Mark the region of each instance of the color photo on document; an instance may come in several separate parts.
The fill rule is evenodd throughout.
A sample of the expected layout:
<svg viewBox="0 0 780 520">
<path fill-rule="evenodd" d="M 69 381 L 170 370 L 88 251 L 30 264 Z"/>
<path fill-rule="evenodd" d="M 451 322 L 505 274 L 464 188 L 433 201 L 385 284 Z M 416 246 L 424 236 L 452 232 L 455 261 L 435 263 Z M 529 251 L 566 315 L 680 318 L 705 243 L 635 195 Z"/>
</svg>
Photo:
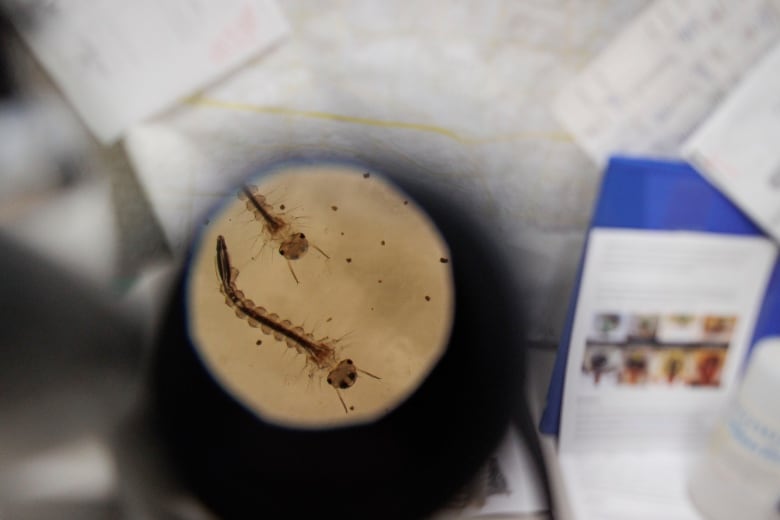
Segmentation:
<svg viewBox="0 0 780 520">
<path fill-rule="evenodd" d="M 720 387 L 721 376 L 737 321 L 736 316 L 711 314 L 677 313 L 635 313 L 601 312 L 594 315 L 587 339 L 582 367 L 583 378 L 594 388 L 617 387 Z"/>
</svg>

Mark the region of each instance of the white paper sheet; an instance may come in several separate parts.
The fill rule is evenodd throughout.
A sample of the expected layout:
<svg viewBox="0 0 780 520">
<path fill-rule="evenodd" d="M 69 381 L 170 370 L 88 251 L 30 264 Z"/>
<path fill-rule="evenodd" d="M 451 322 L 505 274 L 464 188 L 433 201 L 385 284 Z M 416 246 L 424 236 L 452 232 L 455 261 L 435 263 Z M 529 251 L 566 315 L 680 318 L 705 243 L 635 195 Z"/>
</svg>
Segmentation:
<svg viewBox="0 0 780 520">
<path fill-rule="evenodd" d="M 69 99 L 92 132 L 104 143 L 115 141 L 129 126 L 163 110 L 179 99 L 212 82 L 278 40 L 287 30 L 286 23 L 273 0 L 223 0 L 217 3 L 198 0 L 136 0 L 129 2 L 118 0 L 87 1 L 81 0 L 17 1 L 11 11 L 16 26 L 40 62 Z"/>
<path fill-rule="evenodd" d="M 560 459 L 563 481 L 577 520 L 700 520 L 700 516 L 688 499 L 687 480 L 696 457 L 696 453 L 662 452 L 617 453 L 606 456 L 602 454 L 564 454 Z"/>
<path fill-rule="evenodd" d="M 684 146 L 683 151 L 685 157 L 749 215 L 755 222 L 780 242 L 780 52 L 779 43 L 754 69 L 710 118 L 701 127 Z"/>
<path fill-rule="evenodd" d="M 590 234 L 569 349 L 560 432 L 560 451 L 666 449 L 688 449 L 701 443 L 725 400 L 744 358 L 776 254 L 774 243 L 762 237 L 721 235 L 688 232 L 594 229 Z"/>
<path fill-rule="evenodd" d="M 589 155 L 599 164 L 604 164 L 611 153 L 636 154 L 668 157 L 677 156 L 679 147 L 744 73 L 780 36 L 780 6 L 773 0 L 748 0 L 737 2 L 714 0 L 681 1 L 677 0 L 657 0 L 619 34 L 609 47 L 560 93 L 554 104 L 554 113 Z"/>
<path fill-rule="evenodd" d="M 516 515 L 545 511 L 547 507 L 539 476 L 533 463 L 527 446 L 514 430 L 510 428 L 505 438 L 494 455 L 500 475 L 505 481 L 505 489 L 489 494 L 481 507 L 467 510 L 463 512 L 464 516 Z"/>
<path fill-rule="evenodd" d="M 749 343 L 778 248 L 764 237 L 732 236 L 688 232 L 593 229 L 590 234 L 567 361 L 559 443 L 561 472 L 576 519 L 698 519 L 687 497 L 687 482 L 693 460 L 709 440 L 710 430 L 729 395 Z"/>
</svg>

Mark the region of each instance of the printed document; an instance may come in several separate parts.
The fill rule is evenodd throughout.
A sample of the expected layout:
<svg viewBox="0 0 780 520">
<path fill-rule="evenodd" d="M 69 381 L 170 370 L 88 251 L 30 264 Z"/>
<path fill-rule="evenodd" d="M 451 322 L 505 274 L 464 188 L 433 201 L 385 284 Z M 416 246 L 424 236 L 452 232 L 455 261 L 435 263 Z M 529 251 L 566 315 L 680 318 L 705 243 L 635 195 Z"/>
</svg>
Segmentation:
<svg viewBox="0 0 780 520">
<path fill-rule="evenodd" d="M 709 439 L 710 431 L 728 398 L 744 360 L 778 250 L 773 242 L 763 237 L 684 232 L 595 228 L 590 233 L 572 330 L 565 380 L 559 442 L 560 462 L 567 494 L 578 519 L 699 518 L 688 503 L 686 489 L 689 467 Z"/>
</svg>

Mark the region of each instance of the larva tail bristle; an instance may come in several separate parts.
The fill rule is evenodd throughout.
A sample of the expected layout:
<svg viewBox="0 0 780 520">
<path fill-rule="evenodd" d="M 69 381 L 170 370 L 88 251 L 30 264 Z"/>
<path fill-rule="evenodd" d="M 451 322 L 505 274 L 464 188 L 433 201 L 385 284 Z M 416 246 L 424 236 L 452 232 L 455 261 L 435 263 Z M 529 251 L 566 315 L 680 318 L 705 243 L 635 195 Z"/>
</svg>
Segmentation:
<svg viewBox="0 0 780 520">
<path fill-rule="evenodd" d="M 277 331 L 273 331 L 273 337 L 278 341 L 282 341 L 285 337 L 281 332 Z"/>
<path fill-rule="evenodd" d="M 291 262 L 288 260 L 290 259 L 285 258 L 286 262 L 287 260 L 287 265 L 292 276 L 296 283 L 297 284 L 299 284 L 300 283 L 294 271 Z"/>
<path fill-rule="evenodd" d="M 326 254 L 323 250 L 315 245 L 310 243 L 311 246 L 316 250 L 323 256 L 327 259 L 330 259 L 330 256 Z"/>
<path fill-rule="evenodd" d="M 267 310 L 264 307 L 260 306 L 256 306 L 255 308 L 254 306 L 254 311 L 259 314 L 259 315 L 264 316 L 267 314 Z"/>
<path fill-rule="evenodd" d="M 345 414 L 349 414 L 348 409 L 338 389 L 334 387 L 334 388 L 341 403 L 344 409 Z"/>
<path fill-rule="evenodd" d="M 258 321 L 251 318 L 248 318 L 247 320 L 250 326 L 254 328 L 258 328 L 260 325 Z"/>
<path fill-rule="evenodd" d="M 378 380 L 381 380 L 381 377 L 375 375 L 367 371 L 357 368 L 357 371 L 364 374 L 369 376 Z"/>
<path fill-rule="evenodd" d="M 281 324 L 285 327 L 289 329 L 292 327 L 292 324 L 290 320 L 286 319 L 285 319 L 281 321 Z"/>
<path fill-rule="evenodd" d="M 271 330 L 266 324 L 262 323 L 261 322 L 260 327 L 263 333 L 268 334 L 272 333 L 271 332 Z"/>
</svg>

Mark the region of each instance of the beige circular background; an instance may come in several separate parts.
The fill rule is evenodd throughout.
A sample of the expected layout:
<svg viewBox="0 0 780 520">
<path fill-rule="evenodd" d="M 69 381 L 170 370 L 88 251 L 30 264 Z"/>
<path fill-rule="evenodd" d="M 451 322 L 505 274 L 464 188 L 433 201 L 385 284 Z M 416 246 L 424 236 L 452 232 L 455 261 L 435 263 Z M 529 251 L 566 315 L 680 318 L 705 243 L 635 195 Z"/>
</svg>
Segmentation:
<svg viewBox="0 0 780 520">
<path fill-rule="evenodd" d="M 444 353 L 452 324 L 454 293 L 448 247 L 428 217 L 408 197 L 381 178 L 344 165 L 287 167 L 254 183 L 276 213 L 290 223 L 292 231 L 304 233 L 311 246 L 301 258 L 289 262 L 279 254 L 280 240 L 272 238 L 236 196 L 206 225 L 193 260 L 188 293 L 190 332 L 197 349 L 217 381 L 241 402 L 267 420 L 294 427 L 319 427 L 367 421 L 380 417 L 397 406 L 418 387 Z M 217 236 L 224 236 L 232 264 L 240 272 L 235 284 L 254 303 L 301 327 L 334 348 L 338 360 L 352 359 L 358 368 L 382 378 L 377 380 L 360 371 L 353 387 L 339 391 L 349 411 L 345 411 L 334 388 L 326 383 L 327 370 L 314 370 L 304 355 L 238 317 L 220 292 L 215 261 Z"/>
</svg>

